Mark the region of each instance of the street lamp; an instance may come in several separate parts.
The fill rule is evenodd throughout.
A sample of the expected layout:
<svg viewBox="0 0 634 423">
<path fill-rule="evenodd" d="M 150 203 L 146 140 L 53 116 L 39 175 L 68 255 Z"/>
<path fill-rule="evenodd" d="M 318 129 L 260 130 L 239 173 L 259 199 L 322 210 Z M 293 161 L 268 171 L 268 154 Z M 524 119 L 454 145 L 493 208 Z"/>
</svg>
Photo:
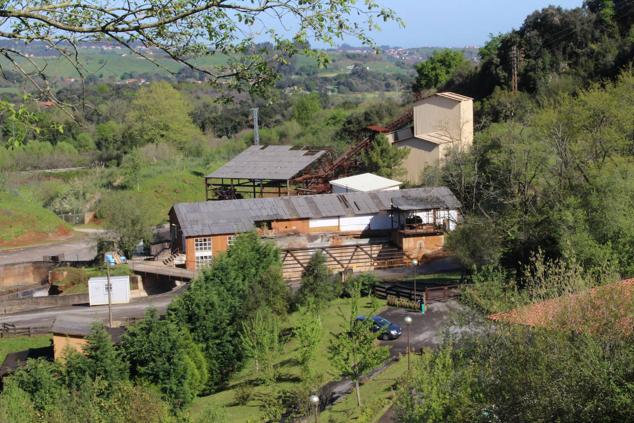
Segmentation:
<svg viewBox="0 0 634 423">
<path fill-rule="evenodd" d="M 319 403 L 320 400 L 318 395 L 314 394 L 309 397 L 309 402 L 314 406 L 315 418 L 315 423 L 318 423 Z"/>
<path fill-rule="evenodd" d="M 410 342 L 410 327 L 412 322 L 412 318 L 409 316 L 405 316 L 404 320 L 407 326 L 407 363 L 408 373 L 410 369 L 410 349 L 411 351 Z"/>
<path fill-rule="evenodd" d="M 414 273 L 415 271 L 414 280 L 414 299 L 416 302 L 417 298 L 417 283 L 418 271 L 417 267 L 418 265 L 418 261 L 419 260 L 416 259 L 412 260 L 412 264 L 414 267 Z"/>
</svg>

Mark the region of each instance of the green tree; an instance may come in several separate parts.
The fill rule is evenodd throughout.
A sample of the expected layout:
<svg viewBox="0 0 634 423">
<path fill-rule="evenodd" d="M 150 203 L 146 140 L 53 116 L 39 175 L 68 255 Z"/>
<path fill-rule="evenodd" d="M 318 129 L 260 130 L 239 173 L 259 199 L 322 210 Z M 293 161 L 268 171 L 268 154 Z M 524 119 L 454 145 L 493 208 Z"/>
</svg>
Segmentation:
<svg viewBox="0 0 634 423">
<path fill-rule="evenodd" d="M 146 312 L 144 319 L 129 328 L 122 338 L 121 347 L 126 359 L 130 364 L 131 376 L 136 380 L 148 382 L 157 386 L 163 395 L 164 399 L 177 409 L 185 408 L 202 391 L 206 384 L 208 376 L 207 365 L 201 350 L 193 341 L 187 330 L 179 327 L 173 321 L 160 319 L 155 310 L 151 309 Z"/>
<path fill-rule="evenodd" d="M 189 144 L 201 141 L 203 136 L 199 128 L 195 126 L 190 116 L 192 109 L 183 94 L 176 90 L 168 82 L 156 82 L 139 90 L 126 117 L 126 134 L 136 146 L 142 146 L 149 143 L 167 142 L 181 148 L 185 148 Z"/>
<path fill-rule="evenodd" d="M 319 345 L 323 336 L 323 328 L 318 310 L 314 305 L 309 303 L 306 307 L 301 308 L 299 311 L 300 316 L 297 325 L 294 329 L 294 333 L 298 343 L 298 361 L 301 366 L 306 379 L 311 380 L 314 374 L 314 367 L 310 365 L 313 361 Z"/>
<path fill-rule="evenodd" d="M 376 335 L 372 330 L 373 322 L 369 317 L 362 321 L 356 319 L 359 314 L 360 286 L 352 290 L 350 300 L 350 311 L 348 315 L 341 313 L 342 325 L 341 324 L 342 333 L 332 338 L 328 348 L 329 357 L 340 377 L 349 378 L 354 381 L 358 408 L 361 407 L 361 395 L 359 385 L 360 379 L 378 366 L 389 357 L 389 351 L 384 347 L 377 346 Z"/>
<path fill-rule="evenodd" d="M 393 178 L 402 176 L 404 170 L 401 165 L 409 153 L 409 149 L 405 148 L 399 148 L 390 144 L 387 138 L 383 135 L 378 135 L 369 149 L 364 152 L 361 157 L 363 165 L 366 171 L 388 178 Z"/>
<path fill-rule="evenodd" d="M 305 305 L 312 304 L 319 309 L 326 305 L 326 304 L 340 295 L 342 291 L 342 287 L 329 269 L 326 262 L 326 256 L 318 250 L 310 259 L 302 275 L 300 287 L 296 294 L 295 302 L 300 305 Z"/>
<path fill-rule="evenodd" d="M 86 338 L 87 342 L 83 349 L 83 353 L 86 359 L 86 369 L 91 380 L 101 379 L 111 385 L 123 380 L 127 380 L 128 374 L 127 364 L 122 358 L 121 354 L 114 347 L 112 340 L 105 327 L 102 323 L 97 323 L 92 326 L 89 334 Z"/>
<path fill-rule="evenodd" d="M 274 363 L 281 350 L 280 329 L 279 318 L 266 309 L 260 309 L 255 314 L 255 316 L 243 324 L 243 329 L 240 336 L 245 356 L 253 360 L 255 370 L 255 374 L 260 376 L 265 383 L 270 384 L 274 382 L 275 378 L 275 372 Z"/>
<path fill-rule="evenodd" d="M 424 90 L 437 88 L 442 86 L 450 80 L 457 71 L 468 66 L 468 63 L 462 52 L 449 49 L 445 49 L 434 52 L 431 57 L 416 65 L 417 78 L 412 89 L 416 92 Z"/>
<path fill-rule="evenodd" d="M 77 70 L 79 75 L 84 75 L 81 50 L 74 54 L 69 54 L 66 43 L 78 44 L 83 39 L 108 39 L 121 45 L 139 58 L 166 69 L 171 67 L 143 51 L 139 46 L 154 46 L 177 64 L 203 76 L 221 92 L 232 94 L 237 88 L 259 93 L 274 83 L 285 63 L 299 52 L 304 52 L 316 59 L 319 65 L 327 64 L 329 57 L 325 52 L 310 50 L 310 41 L 332 45 L 345 37 L 355 39 L 365 45 L 374 45 L 367 32 L 377 28 L 377 22 L 399 21 L 391 9 L 382 7 L 375 1 L 355 2 L 351 0 L 328 2 L 293 0 L 288 2 L 253 4 L 246 0 L 225 3 L 170 0 L 159 3 L 149 2 L 130 3 L 123 7 L 112 7 L 107 1 L 70 3 L 62 0 L 29 2 L 27 6 L 16 0 L 11 0 L 2 5 L 7 31 L 2 34 L 1 39 L 38 41 L 49 46 Z M 11 48 L 1 47 L 0 53 L 20 73 L 38 89 L 50 95 L 42 81 L 46 79 L 47 60 L 30 64 L 36 69 L 26 69 L 21 65 L 22 55 Z M 259 21 L 267 22 L 266 37 L 262 40 L 261 34 L 245 34 L 242 24 L 250 25 Z M 210 56 L 218 60 L 218 66 L 210 67 L 195 59 Z M 289 16 L 299 24 L 293 31 L 277 29 L 287 25 Z"/>
<path fill-rule="evenodd" d="M 420 359 L 416 359 L 411 374 L 404 377 L 398 382 L 398 392 L 396 406 L 397 422 L 417 422 L 424 423 L 447 422 L 470 422 L 479 421 L 478 408 L 472 399 L 475 395 L 473 375 L 470 367 L 455 362 L 458 358 L 451 344 L 446 344 L 438 351 L 425 351 Z"/>
<path fill-rule="evenodd" d="M 121 167 L 121 170 L 125 179 L 124 184 L 125 182 L 126 187 L 136 190 L 138 192 L 140 189 L 141 172 L 143 168 L 143 161 L 140 152 L 136 149 L 124 156 Z"/>
<path fill-rule="evenodd" d="M 117 245 L 128 257 L 132 257 L 132 254 L 140 241 L 146 241 L 150 239 L 151 235 L 146 209 L 140 197 L 129 192 L 115 192 L 104 196 L 100 201 L 98 211 L 98 215 L 105 220 L 106 226 L 117 234 Z"/>
<path fill-rule="evenodd" d="M 313 93 L 309 94 L 306 94 L 296 97 L 293 103 L 292 114 L 293 119 L 303 126 L 308 126 L 315 122 L 316 116 L 321 110 L 321 105 L 320 98 L 318 93 Z"/>
<path fill-rule="evenodd" d="M 195 341 L 201 345 L 207 360 L 210 376 L 207 389 L 213 390 L 229 377 L 242 364 L 244 357 L 240 336 L 242 328 L 234 322 L 242 321 L 254 312 L 250 307 L 253 300 L 247 295 L 252 285 L 263 282 L 263 276 L 275 269 L 281 269 L 279 252 L 273 244 L 263 241 L 254 233 L 240 234 L 226 253 L 216 256 L 212 264 L 199 275 L 184 294 L 174 300 L 168 310 L 171 319 L 180 324 L 188 327 Z M 257 299 L 258 307 L 267 307 L 273 311 L 280 300 L 265 294 L 265 299 Z"/>
<path fill-rule="evenodd" d="M 43 359 L 29 359 L 25 366 L 18 369 L 10 376 L 8 383 L 14 383 L 16 387 L 27 393 L 31 400 L 33 405 L 38 412 L 45 412 L 54 408 L 59 401 L 64 398 L 64 388 L 60 381 L 60 368 L 56 363 L 52 363 Z"/>
<path fill-rule="evenodd" d="M 15 382 L 6 381 L 0 397 L 0 422 L 7 423 L 32 423 L 37 421 L 37 413 L 29 395 L 23 390 L 19 388 Z"/>
</svg>

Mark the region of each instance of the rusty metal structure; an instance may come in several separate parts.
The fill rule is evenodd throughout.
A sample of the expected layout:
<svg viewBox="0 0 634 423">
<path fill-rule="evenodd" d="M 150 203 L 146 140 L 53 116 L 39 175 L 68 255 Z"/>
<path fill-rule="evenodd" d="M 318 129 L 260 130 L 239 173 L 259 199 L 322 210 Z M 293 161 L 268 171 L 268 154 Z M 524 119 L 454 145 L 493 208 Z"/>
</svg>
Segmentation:
<svg viewBox="0 0 634 423">
<path fill-rule="evenodd" d="M 304 173 L 303 175 L 293 178 L 289 182 L 297 187 L 297 194 L 320 194 L 330 192 L 330 188 L 329 181 L 341 177 L 351 175 L 358 171 L 361 166 L 361 154 L 370 147 L 379 133 L 389 133 L 401 128 L 413 120 L 413 110 L 409 109 L 407 112 L 385 126 L 373 125 L 368 128 L 372 133 L 360 141 L 349 147 L 343 154 L 331 161 L 324 160 L 321 165 L 316 171 Z"/>
</svg>

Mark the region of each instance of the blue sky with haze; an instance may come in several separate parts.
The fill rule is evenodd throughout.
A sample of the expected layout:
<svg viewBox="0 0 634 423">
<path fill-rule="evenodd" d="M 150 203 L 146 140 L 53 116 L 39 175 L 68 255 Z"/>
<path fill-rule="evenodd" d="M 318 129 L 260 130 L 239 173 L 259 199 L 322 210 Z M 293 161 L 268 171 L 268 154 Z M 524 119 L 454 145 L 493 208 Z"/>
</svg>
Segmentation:
<svg viewBox="0 0 634 423">
<path fill-rule="evenodd" d="M 580 7 L 583 0 L 377 0 L 382 5 L 394 9 L 407 25 L 403 29 L 394 24 L 384 25 L 382 31 L 373 33 L 372 37 L 377 44 L 406 47 L 435 46 L 448 47 L 481 46 L 489 39 L 489 34 L 503 33 L 519 27 L 527 16 L 534 11 L 552 5 L 568 8 Z"/>
</svg>

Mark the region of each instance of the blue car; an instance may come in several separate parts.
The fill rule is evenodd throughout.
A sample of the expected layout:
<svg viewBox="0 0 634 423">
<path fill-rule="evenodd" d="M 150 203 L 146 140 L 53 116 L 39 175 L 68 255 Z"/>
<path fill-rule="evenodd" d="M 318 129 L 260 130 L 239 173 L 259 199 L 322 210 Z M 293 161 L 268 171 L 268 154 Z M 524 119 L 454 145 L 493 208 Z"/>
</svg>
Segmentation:
<svg viewBox="0 0 634 423">
<path fill-rule="evenodd" d="M 380 316 L 374 316 L 370 318 L 373 322 L 372 327 L 372 333 L 378 333 L 379 338 L 383 340 L 392 340 L 396 339 L 401 336 L 402 330 L 400 326 Z M 364 321 L 368 318 L 364 316 L 359 316 L 355 319 L 358 321 Z"/>
</svg>

